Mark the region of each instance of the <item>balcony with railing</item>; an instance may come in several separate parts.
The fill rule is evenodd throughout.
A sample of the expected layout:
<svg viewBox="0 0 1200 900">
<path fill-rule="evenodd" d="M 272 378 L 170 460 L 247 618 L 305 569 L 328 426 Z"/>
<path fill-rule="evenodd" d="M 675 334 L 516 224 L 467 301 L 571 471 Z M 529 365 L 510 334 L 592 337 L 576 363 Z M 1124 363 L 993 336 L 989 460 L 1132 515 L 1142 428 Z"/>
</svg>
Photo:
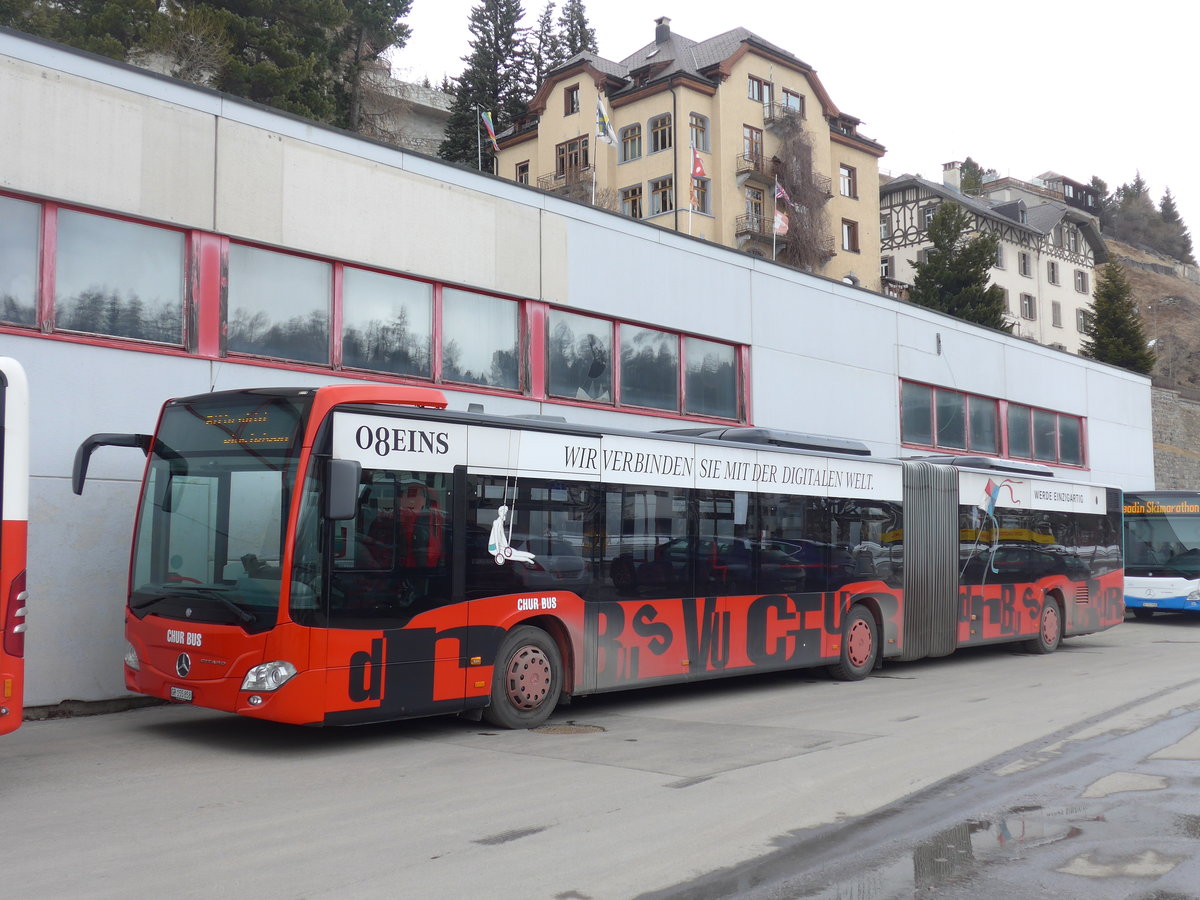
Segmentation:
<svg viewBox="0 0 1200 900">
<path fill-rule="evenodd" d="M 764 119 L 767 126 L 780 125 L 793 121 L 806 119 L 804 110 L 796 106 L 774 101 L 764 105 Z"/>
<path fill-rule="evenodd" d="M 816 189 L 816 191 L 827 199 L 833 198 L 832 185 L 832 179 L 827 176 L 814 172 L 809 174 L 809 181 Z"/>
<path fill-rule="evenodd" d="M 748 214 L 735 218 L 735 234 L 740 238 L 763 238 L 770 240 L 772 236 L 774 220 L 772 216 L 761 214 Z"/>
<path fill-rule="evenodd" d="M 561 171 L 539 176 L 537 180 L 537 185 L 540 189 L 553 192 L 567 191 L 581 184 L 591 185 L 595 168 L 591 165 L 580 166 L 567 168 Z"/>
<path fill-rule="evenodd" d="M 748 180 L 753 180 L 765 183 L 771 183 L 774 179 L 775 161 L 762 154 L 744 153 L 736 158 L 736 172 L 740 182 Z"/>
</svg>

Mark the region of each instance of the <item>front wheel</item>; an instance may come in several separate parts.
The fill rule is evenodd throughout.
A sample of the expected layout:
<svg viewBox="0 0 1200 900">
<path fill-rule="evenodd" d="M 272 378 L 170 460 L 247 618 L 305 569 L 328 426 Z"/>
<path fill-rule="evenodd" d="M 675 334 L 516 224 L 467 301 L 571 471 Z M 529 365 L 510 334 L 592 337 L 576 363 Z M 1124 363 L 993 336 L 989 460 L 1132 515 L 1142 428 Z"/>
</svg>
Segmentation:
<svg viewBox="0 0 1200 900">
<path fill-rule="evenodd" d="M 555 642 L 546 632 L 531 626 L 517 626 L 502 642 L 495 661 L 490 705 L 482 711 L 484 718 L 493 725 L 510 729 L 533 728 L 543 724 L 553 711 L 561 694 L 563 677 L 561 655 Z"/>
<path fill-rule="evenodd" d="M 1131 611 L 1136 619 L 1143 621 L 1151 619 L 1154 615 L 1154 610 L 1152 609 L 1139 607 L 1140 608 L 1132 608 Z"/>
<path fill-rule="evenodd" d="M 1059 608 L 1053 597 L 1049 596 L 1044 598 L 1039 618 L 1037 636 L 1023 643 L 1023 648 L 1028 652 L 1038 654 L 1048 654 L 1054 652 L 1060 644 L 1062 636 L 1062 626 Z"/>
<path fill-rule="evenodd" d="M 860 604 L 851 609 L 843 627 L 840 661 L 828 667 L 829 675 L 838 680 L 855 681 L 865 679 L 874 667 L 878 652 L 878 629 L 873 615 Z"/>
</svg>

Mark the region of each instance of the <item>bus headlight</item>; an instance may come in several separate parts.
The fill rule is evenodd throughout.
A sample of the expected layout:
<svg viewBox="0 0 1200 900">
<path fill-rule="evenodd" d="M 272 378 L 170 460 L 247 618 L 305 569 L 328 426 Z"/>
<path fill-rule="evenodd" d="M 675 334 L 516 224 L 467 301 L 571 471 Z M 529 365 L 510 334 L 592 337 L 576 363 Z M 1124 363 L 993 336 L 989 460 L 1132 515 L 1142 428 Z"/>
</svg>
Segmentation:
<svg viewBox="0 0 1200 900">
<path fill-rule="evenodd" d="M 1190 602 L 1196 602 L 1200 601 L 1200 587 L 1198 587 L 1189 592 L 1187 599 Z"/>
<path fill-rule="evenodd" d="M 298 673 L 295 666 L 289 662 L 283 661 L 272 661 L 251 668 L 247 673 L 241 686 L 241 691 L 257 691 L 268 692 L 276 690 Z"/>
<path fill-rule="evenodd" d="M 127 644 L 127 650 L 124 656 L 124 664 L 133 671 L 140 671 L 140 662 L 136 650 L 132 644 Z"/>
</svg>

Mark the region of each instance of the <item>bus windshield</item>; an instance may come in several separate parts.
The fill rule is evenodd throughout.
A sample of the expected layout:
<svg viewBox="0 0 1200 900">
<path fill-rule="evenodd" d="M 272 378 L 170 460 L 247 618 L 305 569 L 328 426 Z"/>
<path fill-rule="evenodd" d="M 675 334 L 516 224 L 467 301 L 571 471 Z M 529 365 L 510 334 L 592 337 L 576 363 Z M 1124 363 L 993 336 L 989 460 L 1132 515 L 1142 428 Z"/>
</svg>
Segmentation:
<svg viewBox="0 0 1200 900">
<path fill-rule="evenodd" d="M 293 396 L 248 392 L 174 401 L 166 405 L 152 447 L 135 540 L 129 608 L 138 619 L 148 615 L 202 622 L 237 624 L 253 633 L 273 627 L 280 601 L 282 549 L 308 397 L 298 392 Z"/>
<path fill-rule="evenodd" d="M 1170 576 L 1191 579 L 1200 578 L 1200 507 L 1195 500 L 1179 501 L 1173 498 L 1150 499 L 1131 496 L 1126 502 L 1126 575 L 1131 576 Z"/>
</svg>

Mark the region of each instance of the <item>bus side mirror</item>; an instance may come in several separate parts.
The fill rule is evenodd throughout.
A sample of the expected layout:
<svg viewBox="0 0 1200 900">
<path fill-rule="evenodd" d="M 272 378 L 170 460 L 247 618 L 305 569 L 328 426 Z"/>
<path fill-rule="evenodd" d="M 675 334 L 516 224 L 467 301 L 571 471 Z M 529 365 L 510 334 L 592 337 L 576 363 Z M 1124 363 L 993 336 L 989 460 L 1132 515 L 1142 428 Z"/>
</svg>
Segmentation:
<svg viewBox="0 0 1200 900">
<path fill-rule="evenodd" d="M 91 435 L 80 444 L 75 455 L 72 473 L 72 489 L 77 496 L 82 494 L 90 457 L 99 446 L 133 447 L 141 450 L 144 454 L 148 455 L 153 439 L 152 435 L 138 434 L 124 434 L 101 433 Z"/>
<path fill-rule="evenodd" d="M 327 463 L 324 499 L 324 517 L 336 521 L 353 519 L 357 516 L 359 487 L 361 476 L 361 465 L 356 460 L 330 459 Z"/>
</svg>

